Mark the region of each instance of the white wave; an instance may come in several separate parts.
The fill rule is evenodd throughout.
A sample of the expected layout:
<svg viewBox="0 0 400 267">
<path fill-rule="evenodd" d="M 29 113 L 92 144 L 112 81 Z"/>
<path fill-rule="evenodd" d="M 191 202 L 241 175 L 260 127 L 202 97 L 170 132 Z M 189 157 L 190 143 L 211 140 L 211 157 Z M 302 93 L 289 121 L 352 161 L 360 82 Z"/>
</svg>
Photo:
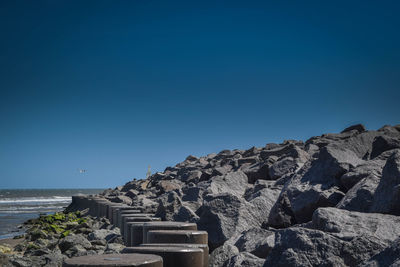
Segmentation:
<svg viewBox="0 0 400 267">
<path fill-rule="evenodd" d="M 58 205 L 44 206 L 16 206 L 0 207 L 0 216 L 1 214 L 18 213 L 34 213 L 48 211 L 57 211 L 62 210 L 68 205 L 66 204 L 62 205 Z"/>
<path fill-rule="evenodd" d="M 48 197 L 44 198 L 38 197 L 34 197 L 14 198 L 6 198 L 0 199 L 0 204 L 14 204 L 25 203 L 23 204 L 30 203 L 48 203 L 63 202 L 67 203 L 72 201 L 72 197 L 67 197 L 55 196 L 53 197 Z"/>
</svg>

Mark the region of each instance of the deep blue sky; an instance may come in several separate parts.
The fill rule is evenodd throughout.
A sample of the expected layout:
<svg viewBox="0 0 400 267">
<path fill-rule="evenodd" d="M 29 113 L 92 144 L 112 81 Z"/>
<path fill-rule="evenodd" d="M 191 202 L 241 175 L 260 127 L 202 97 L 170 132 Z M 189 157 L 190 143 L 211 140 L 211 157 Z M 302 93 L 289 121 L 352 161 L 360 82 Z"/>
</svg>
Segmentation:
<svg viewBox="0 0 400 267">
<path fill-rule="evenodd" d="M 184 160 L 189 153 L 199 156 L 225 149 L 244 149 L 286 139 L 304 139 L 327 132 L 337 132 L 354 123 L 364 123 L 369 129 L 377 129 L 383 125 L 400 123 L 400 6 L 398 1 L 280 1 L 276 4 L 247 1 L 230 1 L 224 2 L 194 1 L 24 1 L 4 0 L 0 5 L 0 188 L 114 187 L 134 178 L 144 178 L 149 164 L 155 172 Z M 79 174 L 78 168 L 88 169 L 86 174 Z"/>
</svg>

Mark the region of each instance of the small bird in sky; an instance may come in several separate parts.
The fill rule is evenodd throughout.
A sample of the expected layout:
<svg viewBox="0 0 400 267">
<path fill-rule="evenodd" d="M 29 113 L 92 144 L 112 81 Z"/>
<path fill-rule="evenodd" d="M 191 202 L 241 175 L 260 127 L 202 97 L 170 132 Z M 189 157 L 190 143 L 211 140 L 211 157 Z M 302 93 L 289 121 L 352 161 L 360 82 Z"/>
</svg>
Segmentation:
<svg viewBox="0 0 400 267">
<path fill-rule="evenodd" d="M 84 169 L 79 169 L 79 173 L 82 173 L 80 174 L 85 173 L 86 173 L 86 170 Z"/>
</svg>

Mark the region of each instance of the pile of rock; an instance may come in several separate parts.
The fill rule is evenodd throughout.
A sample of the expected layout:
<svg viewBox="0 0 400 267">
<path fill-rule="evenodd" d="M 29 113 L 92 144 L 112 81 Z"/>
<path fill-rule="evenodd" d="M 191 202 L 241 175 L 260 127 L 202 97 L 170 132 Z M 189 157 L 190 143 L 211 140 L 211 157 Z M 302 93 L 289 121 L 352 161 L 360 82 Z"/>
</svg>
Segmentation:
<svg viewBox="0 0 400 267">
<path fill-rule="evenodd" d="M 57 213 L 53 215 L 40 216 L 39 218 L 30 220 L 25 223 L 27 230 L 24 240 L 8 253 L 3 254 L 4 258 L 1 266 L 61 266 L 63 261 L 68 258 L 85 255 L 105 254 L 118 252 L 125 247 L 119 229 L 111 224 L 106 218 L 96 218 L 89 216 L 84 216 L 79 212 L 73 213 Z"/>
<path fill-rule="evenodd" d="M 331 266 L 344 265 L 353 266 L 371 264 L 385 260 L 395 262 L 399 257 L 384 257 L 399 248 L 399 238 L 400 192 L 400 126 L 385 126 L 376 131 L 366 131 L 362 125 L 354 125 L 337 134 L 326 134 L 311 138 L 305 142 L 289 140 L 279 144 L 269 144 L 261 148 L 254 147 L 247 150 L 226 150 L 199 158 L 190 156 L 184 161 L 144 180 L 135 180 L 113 190 L 106 190 L 101 196 L 110 201 L 142 207 L 144 211 L 166 220 L 197 223 L 198 229 L 208 231 L 211 254 L 210 265 L 215 266 L 300 266 L 326 265 Z"/>
</svg>

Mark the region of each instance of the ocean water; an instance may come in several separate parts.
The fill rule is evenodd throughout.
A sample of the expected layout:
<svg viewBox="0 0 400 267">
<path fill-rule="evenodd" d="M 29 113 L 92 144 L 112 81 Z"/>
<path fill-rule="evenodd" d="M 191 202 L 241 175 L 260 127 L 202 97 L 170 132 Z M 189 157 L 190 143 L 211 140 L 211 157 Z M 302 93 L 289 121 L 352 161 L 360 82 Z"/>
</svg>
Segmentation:
<svg viewBox="0 0 400 267">
<path fill-rule="evenodd" d="M 49 214 L 61 211 L 71 203 L 72 196 L 78 194 L 96 194 L 105 190 L 103 189 L 0 189 L 0 239 L 9 238 L 23 233 L 24 229 L 19 227 L 24 222 L 29 219 L 38 217 L 41 214 Z"/>
</svg>

